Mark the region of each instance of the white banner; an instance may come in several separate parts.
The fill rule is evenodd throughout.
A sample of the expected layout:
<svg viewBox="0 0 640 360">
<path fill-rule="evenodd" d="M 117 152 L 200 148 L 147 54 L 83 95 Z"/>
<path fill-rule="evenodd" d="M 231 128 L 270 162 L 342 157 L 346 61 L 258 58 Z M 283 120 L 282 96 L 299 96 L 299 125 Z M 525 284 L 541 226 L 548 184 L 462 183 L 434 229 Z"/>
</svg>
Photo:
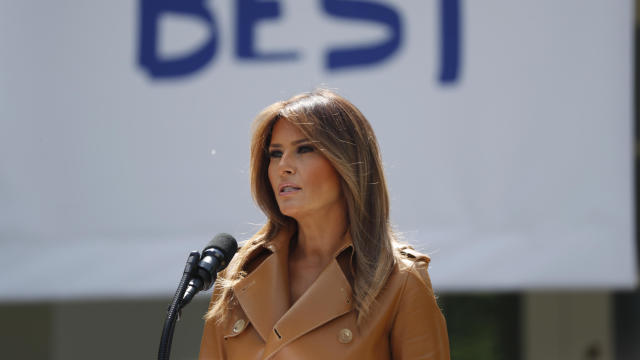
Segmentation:
<svg viewBox="0 0 640 360">
<path fill-rule="evenodd" d="M 244 241 L 265 221 L 251 200 L 248 181 L 248 150 L 251 120 L 265 105 L 320 86 L 333 88 L 356 104 L 370 120 L 379 138 L 390 187 L 393 222 L 406 239 L 433 256 L 430 273 L 437 290 L 511 290 L 541 288 L 628 288 L 636 285 L 632 183 L 632 1 L 531 0 L 515 3 L 504 0 L 475 1 L 255 0 L 219 1 L 152 0 L 91 1 L 5 1 L 0 3 L 0 268 L 0 300 L 167 295 L 174 291 L 189 251 L 202 248 L 216 232 L 229 232 Z"/>
</svg>

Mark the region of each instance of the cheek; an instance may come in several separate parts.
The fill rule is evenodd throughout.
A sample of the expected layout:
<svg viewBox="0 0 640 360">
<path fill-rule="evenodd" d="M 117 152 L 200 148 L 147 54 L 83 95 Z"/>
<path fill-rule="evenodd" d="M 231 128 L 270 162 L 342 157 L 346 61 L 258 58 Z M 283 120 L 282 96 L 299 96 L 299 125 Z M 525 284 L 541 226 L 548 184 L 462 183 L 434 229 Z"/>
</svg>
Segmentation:
<svg viewBox="0 0 640 360">
<path fill-rule="evenodd" d="M 312 180 L 315 186 L 314 187 L 321 191 L 323 195 L 332 197 L 339 196 L 341 189 L 339 181 L 339 177 L 337 173 L 330 163 L 325 158 L 314 170 L 310 175 L 310 180 Z"/>
<path fill-rule="evenodd" d="M 272 166 L 271 162 L 270 162 L 267 169 L 268 173 L 267 173 L 270 184 L 275 193 L 275 187 L 273 187 L 277 185 L 277 170 L 275 166 Z"/>
</svg>

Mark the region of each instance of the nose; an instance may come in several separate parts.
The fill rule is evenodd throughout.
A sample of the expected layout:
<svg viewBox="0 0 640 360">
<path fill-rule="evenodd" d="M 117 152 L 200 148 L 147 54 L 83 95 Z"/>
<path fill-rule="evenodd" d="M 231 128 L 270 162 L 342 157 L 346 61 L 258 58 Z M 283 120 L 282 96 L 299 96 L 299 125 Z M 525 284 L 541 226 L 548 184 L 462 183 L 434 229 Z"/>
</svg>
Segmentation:
<svg viewBox="0 0 640 360">
<path fill-rule="evenodd" d="M 296 170 L 295 169 L 295 163 L 294 159 L 292 159 L 289 153 L 285 152 L 279 160 L 278 164 L 278 168 L 281 175 L 290 175 L 295 174 Z"/>
</svg>

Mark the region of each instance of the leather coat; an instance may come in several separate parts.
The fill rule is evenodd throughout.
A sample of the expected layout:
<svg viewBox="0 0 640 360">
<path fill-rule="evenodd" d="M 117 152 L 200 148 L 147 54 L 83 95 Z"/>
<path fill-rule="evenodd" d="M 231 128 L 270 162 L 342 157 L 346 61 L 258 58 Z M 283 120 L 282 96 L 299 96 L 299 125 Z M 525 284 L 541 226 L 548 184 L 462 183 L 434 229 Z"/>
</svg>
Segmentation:
<svg viewBox="0 0 640 360">
<path fill-rule="evenodd" d="M 200 349 L 200 359 L 273 359 L 416 359 L 449 360 L 449 345 L 445 321 L 438 307 L 427 272 L 429 258 L 410 249 L 403 250 L 405 256 L 395 264 L 386 285 L 376 299 L 369 316 L 358 328 L 352 299 L 351 268 L 352 244 L 349 235 L 335 257 L 307 290 L 294 304 L 290 304 L 288 280 L 288 256 L 290 233 L 283 231 L 272 240 L 252 253 L 247 264 L 253 269 L 233 289 L 235 297 L 224 320 L 220 324 L 213 319 L 206 321 Z M 214 293 L 212 300 L 218 295 Z"/>
</svg>

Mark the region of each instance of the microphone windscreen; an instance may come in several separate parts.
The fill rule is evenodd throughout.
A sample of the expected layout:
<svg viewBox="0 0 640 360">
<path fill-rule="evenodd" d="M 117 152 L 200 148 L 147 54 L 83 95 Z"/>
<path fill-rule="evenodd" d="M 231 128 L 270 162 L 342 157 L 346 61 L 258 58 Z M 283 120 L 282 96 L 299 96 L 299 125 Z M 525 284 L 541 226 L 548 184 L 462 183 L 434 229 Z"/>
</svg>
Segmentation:
<svg viewBox="0 0 640 360">
<path fill-rule="evenodd" d="M 225 257 L 226 263 L 230 262 L 230 261 L 235 254 L 238 248 L 238 245 L 235 239 L 232 235 L 225 233 L 220 233 L 215 236 L 209 243 L 204 250 L 211 248 L 215 248 L 222 252 Z"/>
</svg>

